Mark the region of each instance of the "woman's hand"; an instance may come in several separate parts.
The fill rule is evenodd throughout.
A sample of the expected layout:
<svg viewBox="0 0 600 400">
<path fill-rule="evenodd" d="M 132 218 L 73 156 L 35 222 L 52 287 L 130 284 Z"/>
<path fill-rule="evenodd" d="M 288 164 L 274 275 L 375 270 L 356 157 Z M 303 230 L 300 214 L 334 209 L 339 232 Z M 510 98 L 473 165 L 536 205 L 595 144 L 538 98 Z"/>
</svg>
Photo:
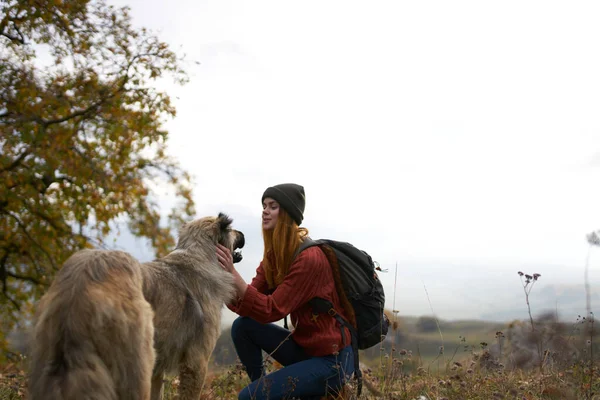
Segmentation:
<svg viewBox="0 0 600 400">
<path fill-rule="evenodd" d="M 234 273 L 233 257 L 231 251 L 227 248 L 221 244 L 217 244 L 217 251 L 216 249 L 217 258 L 221 267 L 226 271 L 230 273 Z"/>
<path fill-rule="evenodd" d="M 219 263 L 221 267 L 226 271 L 230 273 L 234 276 L 234 283 L 236 290 L 238 298 L 243 298 L 246 292 L 248 286 L 241 276 L 234 267 L 233 261 L 233 257 L 231 251 L 227 248 L 217 243 L 217 248 L 216 252 Z"/>
</svg>

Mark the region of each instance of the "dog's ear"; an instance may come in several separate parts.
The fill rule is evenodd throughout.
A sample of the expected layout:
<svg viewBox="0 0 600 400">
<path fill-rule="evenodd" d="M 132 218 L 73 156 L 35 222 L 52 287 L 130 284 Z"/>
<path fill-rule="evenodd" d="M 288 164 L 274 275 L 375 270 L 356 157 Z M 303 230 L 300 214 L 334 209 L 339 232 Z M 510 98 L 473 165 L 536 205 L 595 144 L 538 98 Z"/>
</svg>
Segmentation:
<svg viewBox="0 0 600 400">
<path fill-rule="evenodd" d="M 217 221 L 216 221 L 219 231 L 222 232 L 226 231 L 229 228 L 233 221 L 227 214 L 220 212 L 218 215 Z"/>
</svg>

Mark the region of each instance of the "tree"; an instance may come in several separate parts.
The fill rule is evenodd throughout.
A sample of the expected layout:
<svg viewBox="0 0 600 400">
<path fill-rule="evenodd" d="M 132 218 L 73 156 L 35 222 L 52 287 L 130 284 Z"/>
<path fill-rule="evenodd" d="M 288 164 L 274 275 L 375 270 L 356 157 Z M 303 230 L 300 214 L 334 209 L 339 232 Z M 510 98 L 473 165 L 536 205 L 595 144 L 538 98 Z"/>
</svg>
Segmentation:
<svg viewBox="0 0 600 400">
<path fill-rule="evenodd" d="M 426 316 L 422 316 L 417 320 L 416 325 L 417 331 L 425 333 L 437 331 L 438 329 L 437 321 L 435 317 Z"/>
<path fill-rule="evenodd" d="M 20 318 L 31 313 L 33 303 L 43 294 L 64 261 L 74 252 L 82 248 L 104 246 L 107 237 L 115 228 L 115 221 L 127 220 L 132 234 L 149 239 L 158 257 L 175 243 L 170 228 L 181 223 L 194 213 L 190 176 L 165 152 L 168 133 L 163 127 L 166 119 L 176 115 L 168 94 L 155 88 L 159 80 L 169 77 L 183 85 L 187 80 L 183 59 L 147 30 L 133 28 L 128 8 L 109 7 L 104 0 L 2 0 L 0 27 L 0 320 L 8 323 L 3 330 L 13 327 Z M 167 185 L 174 190 L 181 202 L 163 219 L 155 194 L 151 188 L 153 184 Z M 5 337 L 0 329 L 0 348 Z"/>
</svg>

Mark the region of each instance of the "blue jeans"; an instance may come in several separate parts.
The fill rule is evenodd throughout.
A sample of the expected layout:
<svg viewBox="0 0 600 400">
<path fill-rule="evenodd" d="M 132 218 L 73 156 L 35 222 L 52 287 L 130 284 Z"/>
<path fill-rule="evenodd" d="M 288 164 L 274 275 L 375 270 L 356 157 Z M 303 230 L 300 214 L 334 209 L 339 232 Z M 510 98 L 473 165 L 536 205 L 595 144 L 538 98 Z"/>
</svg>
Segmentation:
<svg viewBox="0 0 600 400">
<path fill-rule="evenodd" d="M 354 373 L 353 352 L 351 346 L 344 347 L 337 355 L 330 355 L 319 357 L 308 356 L 304 351 L 291 337 L 289 331 L 275 324 L 262 324 L 248 317 L 238 317 L 233 323 L 231 331 L 232 337 L 237 353 L 249 376 L 252 383 L 240 391 L 237 399 L 279 399 L 286 398 L 317 399 L 326 394 L 336 393 Z M 268 375 L 264 375 L 262 351 L 272 355 L 272 358 L 285 367 Z"/>
</svg>

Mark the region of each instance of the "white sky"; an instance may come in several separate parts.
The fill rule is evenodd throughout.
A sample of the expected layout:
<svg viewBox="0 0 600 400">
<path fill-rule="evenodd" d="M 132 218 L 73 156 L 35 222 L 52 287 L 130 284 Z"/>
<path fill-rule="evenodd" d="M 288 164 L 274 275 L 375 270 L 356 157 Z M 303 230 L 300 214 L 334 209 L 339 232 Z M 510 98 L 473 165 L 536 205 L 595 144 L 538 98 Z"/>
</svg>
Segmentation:
<svg viewBox="0 0 600 400">
<path fill-rule="evenodd" d="M 304 184 L 307 198 L 304 224 L 315 236 L 346 240 L 367 251 L 391 272 L 383 275 L 391 308 L 395 265 L 398 261 L 397 309 L 406 314 L 431 313 L 429 299 L 436 314 L 444 318 L 475 318 L 503 311 L 500 302 L 525 318 L 524 300 L 516 270 L 542 273 L 538 288 L 582 284 L 587 247 L 585 234 L 600 227 L 600 23 L 599 1 L 372 1 L 204 1 L 112 0 L 112 4 L 131 6 L 135 26 L 146 26 L 201 65 L 189 64 L 191 82 L 183 87 L 168 87 L 179 113 L 169 124 L 171 153 L 194 175 L 198 215 L 227 211 L 248 236 L 245 261 L 238 266 L 249 281 L 261 256 L 260 197 L 267 186 L 285 182 Z M 590 278 L 599 282 L 600 249 L 592 253 Z"/>
</svg>

